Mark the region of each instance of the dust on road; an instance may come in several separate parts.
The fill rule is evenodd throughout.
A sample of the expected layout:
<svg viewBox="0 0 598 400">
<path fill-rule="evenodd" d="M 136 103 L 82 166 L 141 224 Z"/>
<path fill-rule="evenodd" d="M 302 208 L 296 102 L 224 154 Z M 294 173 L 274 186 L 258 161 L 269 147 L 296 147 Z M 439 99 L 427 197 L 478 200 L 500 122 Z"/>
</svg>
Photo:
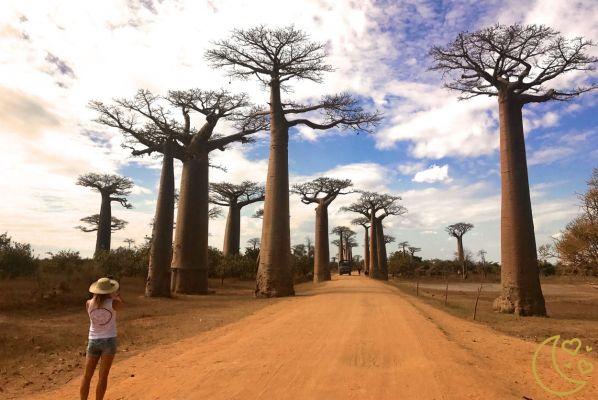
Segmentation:
<svg viewBox="0 0 598 400">
<path fill-rule="evenodd" d="M 106 399 L 211 399 L 369 399 L 373 400 L 394 399 L 505 399 L 548 399 L 552 398 L 535 384 L 531 371 L 531 358 L 536 348 L 535 344 L 499 334 L 487 327 L 458 319 L 403 294 L 390 285 L 362 277 L 338 277 L 313 289 L 265 308 L 238 322 L 165 346 L 159 346 L 114 365 Z M 74 381 L 57 391 L 38 395 L 36 399 L 77 398 L 79 382 Z M 596 399 L 598 386 L 595 377 L 574 399 Z"/>
</svg>

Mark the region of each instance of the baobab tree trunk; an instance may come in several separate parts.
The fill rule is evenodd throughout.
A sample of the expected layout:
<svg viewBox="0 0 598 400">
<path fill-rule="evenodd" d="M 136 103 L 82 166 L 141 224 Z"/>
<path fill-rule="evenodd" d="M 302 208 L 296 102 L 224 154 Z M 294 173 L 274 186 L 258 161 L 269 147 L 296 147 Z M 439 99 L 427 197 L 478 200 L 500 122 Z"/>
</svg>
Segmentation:
<svg viewBox="0 0 598 400">
<path fill-rule="evenodd" d="M 378 265 L 378 273 L 376 278 L 382 280 L 388 280 L 388 272 L 386 250 L 386 244 L 384 238 L 383 228 L 381 220 L 377 220 L 377 227 L 376 231 L 377 241 Z"/>
<path fill-rule="evenodd" d="M 344 247 L 343 236 L 341 232 L 339 235 L 339 266 L 341 261 L 344 261 Z"/>
<path fill-rule="evenodd" d="M 319 204 L 316 208 L 316 215 L 314 261 L 314 282 L 319 282 L 331 280 L 331 275 L 329 267 L 329 247 L 328 224 L 328 213 L 327 206 L 323 204 Z"/>
<path fill-rule="evenodd" d="M 290 235 L 289 192 L 288 159 L 288 126 L 283 114 L 280 96 L 280 83 L 274 80 L 270 84 L 271 88 L 270 105 L 270 148 L 263 217 L 263 223 L 260 254 L 260 261 L 257 273 L 255 297 L 277 297 L 294 295 L 293 279 L 290 264 Z"/>
<path fill-rule="evenodd" d="M 377 221 L 374 216 L 371 218 L 370 233 L 370 262 L 369 277 L 377 279 L 379 274 L 378 269 L 379 265 L 378 254 L 377 226 Z"/>
<path fill-rule="evenodd" d="M 505 93 L 499 93 L 499 100 L 501 175 L 502 190 L 501 197 L 501 277 L 502 291 L 501 296 L 494 301 L 494 308 L 501 312 L 523 315 L 546 315 L 545 303 L 540 284 L 533 222 L 530 197 L 522 119 L 522 104 Z"/>
<path fill-rule="evenodd" d="M 363 228 L 365 229 L 364 242 L 364 270 L 369 272 L 369 262 L 370 258 L 369 249 L 369 243 L 368 228 Z"/>
<path fill-rule="evenodd" d="M 462 236 L 458 236 L 460 237 L 457 237 L 458 251 L 458 258 L 462 271 L 462 279 L 466 279 L 467 277 L 467 273 L 464 254 L 464 250 L 463 245 Z"/>
<path fill-rule="evenodd" d="M 232 255 L 238 255 L 240 247 L 240 220 L 241 208 L 235 204 L 231 204 L 229 208 L 226 225 L 223 248 L 223 253 L 225 256 Z"/>
<path fill-rule="evenodd" d="M 174 207 L 174 192 L 175 188 L 173 162 L 170 145 L 165 143 L 159 190 L 154 221 L 149 259 L 149 265 L 145 291 L 146 297 L 170 297 L 170 269 L 172 258 L 172 250 Z"/>
<path fill-rule="evenodd" d="M 209 190 L 208 181 L 209 165 L 207 152 L 203 152 L 192 158 L 184 161 L 181 180 L 172 268 L 171 290 L 176 293 L 193 294 L 208 294 L 208 252 Z"/>
<path fill-rule="evenodd" d="M 109 251 L 111 244 L 111 204 L 110 195 L 108 194 L 101 193 L 101 204 L 99 221 L 97 234 L 96 241 L 96 246 L 95 250 L 94 257 L 98 255 L 103 251 Z"/>
</svg>

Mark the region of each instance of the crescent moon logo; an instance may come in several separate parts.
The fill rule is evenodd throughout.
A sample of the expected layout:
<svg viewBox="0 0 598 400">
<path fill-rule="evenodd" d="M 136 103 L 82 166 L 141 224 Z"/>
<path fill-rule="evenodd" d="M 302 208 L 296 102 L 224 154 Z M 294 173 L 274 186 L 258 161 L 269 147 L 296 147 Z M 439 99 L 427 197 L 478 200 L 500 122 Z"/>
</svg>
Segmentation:
<svg viewBox="0 0 598 400">
<path fill-rule="evenodd" d="M 98 309 L 93 309 L 89 314 L 90 318 L 93 322 L 95 324 L 99 326 L 107 325 L 111 320 L 113 315 L 111 311 L 105 308 L 96 308 Z"/>
<path fill-rule="evenodd" d="M 584 388 L 588 382 L 584 380 L 574 379 L 564 373 L 557 361 L 557 352 L 559 349 L 570 356 L 578 356 L 582 345 L 581 340 L 577 338 L 563 341 L 561 346 L 557 346 L 562 336 L 556 335 L 547 339 L 540 344 L 536 350 L 532 359 L 532 372 L 537 384 L 548 393 L 561 397 L 569 396 L 578 392 Z M 551 359 L 551 369 L 561 378 L 563 382 L 568 383 L 574 387 L 569 390 L 556 390 L 545 383 L 538 371 L 538 361 L 541 351 L 551 343 L 550 353 Z M 593 364 L 586 360 L 578 360 L 577 369 L 582 375 L 587 376 L 593 371 Z M 592 348 L 586 345 L 586 352 L 590 352 Z M 571 362 L 565 365 L 570 367 Z"/>
</svg>

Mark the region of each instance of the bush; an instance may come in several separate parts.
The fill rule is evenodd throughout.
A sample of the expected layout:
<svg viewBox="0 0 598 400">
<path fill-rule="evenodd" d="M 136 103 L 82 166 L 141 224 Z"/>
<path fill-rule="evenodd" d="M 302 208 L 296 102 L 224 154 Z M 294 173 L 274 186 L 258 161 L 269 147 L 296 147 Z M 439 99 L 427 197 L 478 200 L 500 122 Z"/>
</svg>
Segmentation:
<svg viewBox="0 0 598 400">
<path fill-rule="evenodd" d="M 113 250 L 101 252 L 95 256 L 94 260 L 97 267 L 97 272 L 99 276 L 111 276 L 115 279 L 119 280 L 124 276 L 147 276 L 149 261 L 149 246 L 141 246 L 137 248 L 129 249 L 122 247 Z"/>
<path fill-rule="evenodd" d="M 78 251 L 66 250 L 62 250 L 55 254 L 49 252 L 50 258 L 45 260 L 40 260 L 44 268 L 45 272 L 60 274 L 65 274 L 69 275 L 79 269 L 83 262 Z"/>
<path fill-rule="evenodd" d="M 294 279 L 297 282 L 309 280 L 313 278 L 314 268 L 312 258 L 305 255 L 297 255 L 291 254 L 290 258 Z"/>
<path fill-rule="evenodd" d="M 0 235 L 0 277 L 5 278 L 13 278 L 19 276 L 26 276 L 34 274 L 37 268 L 38 260 L 33 256 L 33 252 L 30 244 L 15 242 L 13 242 L 11 237 L 10 237 L 5 233 Z"/>
</svg>

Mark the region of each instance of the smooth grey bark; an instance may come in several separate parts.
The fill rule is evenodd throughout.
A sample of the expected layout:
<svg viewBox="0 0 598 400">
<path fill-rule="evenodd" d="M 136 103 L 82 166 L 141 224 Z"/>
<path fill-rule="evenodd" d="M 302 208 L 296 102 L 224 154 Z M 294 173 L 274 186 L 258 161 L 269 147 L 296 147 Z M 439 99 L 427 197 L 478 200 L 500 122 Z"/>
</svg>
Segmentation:
<svg viewBox="0 0 598 400">
<path fill-rule="evenodd" d="M 530 197 L 522 116 L 522 103 L 506 93 L 500 92 L 499 97 L 500 141 L 500 155 L 502 191 L 501 196 L 501 281 L 502 289 L 501 296 L 494 301 L 494 307 L 497 311 L 522 315 L 546 315 L 545 303 L 540 284 L 533 220 Z"/>
<path fill-rule="evenodd" d="M 226 225 L 223 248 L 223 253 L 225 256 L 232 255 L 238 255 L 240 250 L 240 231 L 241 209 L 235 202 L 229 206 L 229 208 Z"/>
<path fill-rule="evenodd" d="M 183 161 L 183 168 L 181 180 L 172 266 L 172 273 L 171 290 L 176 293 L 189 294 L 208 294 L 208 235 L 209 213 L 209 168 L 208 151 L 198 151 L 194 156 Z"/>
<path fill-rule="evenodd" d="M 284 116 L 280 94 L 280 85 L 277 79 L 273 79 L 270 83 L 270 151 L 266 184 L 266 191 L 264 207 L 259 267 L 257 271 L 255 297 L 278 297 L 294 295 L 293 278 L 290 263 L 290 224 L 289 201 L 288 148 L 288 126 Z"/>
<path fill-rule="evenodd" d="M 150 250 L 148 274 L 146 282 L 145 296 L 150 297 L 170 297 L 170 286 L 171 276 L 170 272 L 172 257 L 173 223 L 174 217 L 174 207 L 175 201 L 174 197 L 175 185 L 172 151 L 170 142 L 165 142 L 164 146 L 162 168 L 152 234 L 152 241 Z"/>
<path fill-rule="evenodd" d="M 329 247 L 328 224 L 328 206 L 322 202 L 316 207 L 316 209 L 314 259 L 314 282 L 319 282 L 331 280 Z"/>
<path fill-rule="evenodd" d="M 101 200 L 100 217 L 99 221 L 97 234 L 96 239 L 96 244 L 94 256 L 96 256 L 103 251 L 110 251 L 111 245 L 111 201 L 109 193 L 100 192 L 101 194 Z"/>
</svg>

